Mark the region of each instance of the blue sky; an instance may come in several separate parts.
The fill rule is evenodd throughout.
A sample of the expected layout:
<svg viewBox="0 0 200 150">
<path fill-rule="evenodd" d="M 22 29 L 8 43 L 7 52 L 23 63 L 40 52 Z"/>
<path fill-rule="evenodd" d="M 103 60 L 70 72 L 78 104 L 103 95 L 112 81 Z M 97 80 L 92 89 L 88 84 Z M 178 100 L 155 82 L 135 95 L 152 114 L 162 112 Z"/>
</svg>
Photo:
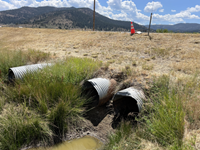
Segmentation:
<svg viewBox="0 0 200 150">
<path fill-rule="evenodd" d="M 99 13 L 112 19 L 128 21 L 133 21 L 143 25 L 149 24 L 149 17 L 151 12 L 153 12 L 153 17 L 152 24 L 165 24 L 188 23 L 200 23 L 200 0 L 161 0 L 159 1 L 143 0 L 96 0 L 96 11 Z M 12 9 L 16 9 L 25 6 L 35 7 L 42 6 L 68 7 L 74 6 L 75 8 L 86 7 L 93 9 L 93 4 L 94 0 L 0 0 L 0 11 Z"/>
</svg>

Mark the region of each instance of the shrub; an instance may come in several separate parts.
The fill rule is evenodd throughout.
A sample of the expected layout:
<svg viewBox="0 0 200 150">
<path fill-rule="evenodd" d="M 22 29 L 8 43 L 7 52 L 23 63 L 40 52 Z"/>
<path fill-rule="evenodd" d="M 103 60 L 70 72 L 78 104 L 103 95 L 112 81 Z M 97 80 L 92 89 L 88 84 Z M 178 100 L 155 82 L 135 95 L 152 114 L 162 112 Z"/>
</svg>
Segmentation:
<svg viewBox="0 0 200 150">
<path fill-rule="evenodd" d="M 156 32 L 159 33 L 169 33 L 173 31 L 168 31 L 168 29 L 157 29 Z"/>
</svg>

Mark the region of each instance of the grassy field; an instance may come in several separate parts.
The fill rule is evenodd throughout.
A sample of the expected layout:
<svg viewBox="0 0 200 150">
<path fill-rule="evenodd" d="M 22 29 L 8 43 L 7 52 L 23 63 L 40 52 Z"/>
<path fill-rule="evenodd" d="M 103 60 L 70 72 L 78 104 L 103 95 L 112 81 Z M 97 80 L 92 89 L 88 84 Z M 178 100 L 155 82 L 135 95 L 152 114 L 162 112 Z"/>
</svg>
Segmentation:
<svg viewBox="0 0 200 150">
<path fill-rule="evenodd" d="M 45 145 L 51 144 L 61 140 L 70 127 L 77 124 L 81 121 L 84 110 L 84 105 L 88 101 L 81 96 L 79 84 L 82 80 L 90 78 L 99 68 L 104 62 L 104 67 L 111 71 L 124 72 L 127 76 L 127 80 L 121 82 L 134 81 L 142 85 L 147 97 L 142 111 L 137 118 L 137 123 L 130 121 L 123 121 L 115 133 L 108 134 L 108 139 L 107 143 L 103 149 L 128 149 L 200 149 L 200 82 L 199 78 L 200 64 L 200 34 L 170 33 L 152 33 L 150 38 L 144 34 L 131 36 L 127 33 L 115 32 L 100 32 L 45 29 L 36 29 L 0 28 L 0 50 L 2 55 L 0 57 L 0 78 L 1 82 L 0 105 L 0 149 L 16 149 L 39 142 L 41 142 Z M 37 63 L 52 60 L 57 63 L 54 66 L 46 68 L 40 72 L 33 74 L 28 74 L 23 81 L 17 81 L 15 86 L 7 86 L 7 74 L 8 68 L 21 65 Z M 33 131 L 27 135 L 27 131 Z"/>
</svg>

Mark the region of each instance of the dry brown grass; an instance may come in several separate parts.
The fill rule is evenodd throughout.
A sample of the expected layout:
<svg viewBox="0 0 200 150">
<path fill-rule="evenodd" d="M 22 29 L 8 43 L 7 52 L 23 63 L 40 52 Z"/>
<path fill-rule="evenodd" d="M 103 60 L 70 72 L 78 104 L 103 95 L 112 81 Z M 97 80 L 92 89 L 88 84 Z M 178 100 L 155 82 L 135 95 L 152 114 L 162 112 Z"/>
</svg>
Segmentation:
<svg viewBox="0 0 200 150">
<path fill-rule="evenodd" d="M 164 72 L 166 73 L 172 70 L 179 71 L 176 62 L 178 60 L 183 60 L 188 62 L 192 64 L 196 60 L 198 60 L 198 55 L 200 55 L 198 51 L 199 47 L 198 39 L 198 35 L 190 34 L 175 34 L 171 33 L 167 34 L 159 34 L 155 33 L 151 34 L 152 40 L 149 40 L 148 36 L 144 33 L 145 34 L 131 36 L 127 33 L 116 32 L 103 32 L 81 31 L 62 30 L 48 29 L 31 29 L 25 28 L 21 29 L 17 28 L 1 28 L 0 30 L 1 36 L 0 34 L 1 45 L 10 49 L 16 50 L 17 49 L 25 50 L 30 49 L 34 49 L 52 53 L 52 54 L 56 53 L 56 56 L 62 58 L 66 53 L 65 51 L 72 56 L 76 56 L 85 57 L 88 53 L 87 57 L 97 58 L 105 62 L 112 60 L 116 61 L 109 66 L 118 69 L 127 65 L 132 65 L 133 60 L 143 59 L 150 60 L 154 67 L 150 72 Z M 180 69 L 184 73 L 191 71 L 190 67 L 185 67 L 185 69 Z M 143 63 L 138 63 L 137 68 L 141 70 Z M 93 54 L 98 52 L 100 54 L 93 55 Z"/>
</svg>

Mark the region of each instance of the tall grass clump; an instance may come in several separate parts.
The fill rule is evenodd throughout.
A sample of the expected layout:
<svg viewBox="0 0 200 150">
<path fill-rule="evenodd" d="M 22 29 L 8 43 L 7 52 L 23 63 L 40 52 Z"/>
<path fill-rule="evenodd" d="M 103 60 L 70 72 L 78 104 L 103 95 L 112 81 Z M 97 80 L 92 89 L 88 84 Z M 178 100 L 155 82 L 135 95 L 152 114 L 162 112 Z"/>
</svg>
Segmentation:
<svg viewBox="0 0 200 150">
<path fill-rule="evenodd" d="M 7 77 L 8 71 L 9 68 L 18 66 L 25 65 L 27 63 L 26 59 L 23 55 L 23 52 L 21 51 L 15 51 L 9 52 L 6 50 L 0 50 L 1 53 L 0 58 L 0 77 L 4 79 L 8 78 Z M 13 54 L 10 54 L 11 53 Z"/>
<path fill-rule="evenodd" d="M 162 76 L 154 82 L 149 92 L 149 97 L 153 105 L 151 109 L 147 109 L 149 110 L 148 115 L 147 115 L 143 117 L 145 121 L 145 126 L 142 128 L 143 132 L 143 137 L 154 142 L 156 141 L 157 142 L 163 146 L 174 145 L 172 144 L 177 143 L 180 147 L 182 144 L 182 140 L 184 132 L 184 116 L 185 116 L 183 104 L 182 99 L 182 92 L 179 91 L 179 87 L 171 85 L 170 83 L 169 76 Z"/>
<path fill-rule="evenodd" d="M 24 105 L 20 105 L 17 107 L 12 106 L 14 105 L 8 105 L 1 115 L 0 116 L 0 149 L 5 150 L 15 150 L 20 148 L 24 146 L 27 146 L 31 144 L 37 144 L 37 142 L 39 142 L 44 145 L 45 145 L 51 141 L 52 141 L 52 136 L 53 134 L 49 127 L 49 122 L 44 119 L 43 119 L 34 112 L 29 110 L 28 108 L 23 106 Z"/>
<path fill-rule="evenodd" d="M 36 106 L 34 102 L 46 101 L 47 106 L 51 106 L 57 102 L 61 99 L 70 99 L 74 100 L 74 96 L 76 99 L 79 92 L 80 93 L 79 85 L 81 81 L 91 77 L 94 71 L 95 71 L 99 68 L 100 64 L 99 62 L 96 62 L 90 59 L 70 58 L 64 62 L 60 62 L 46 68 L 45 69 L 40 71 L 33 74 L 29 73 L 25 76 L 23 81 L 19 80 L 15 86 L 15 88 L 10 88 L 9 91 L 14 94 L 9 94 L 11 99 L 14 101 L 19 102 L 24 102 L 24 98 L 26 101 L 30 105 Z"/>
<path fill-rule="evenodd" d="M 91 59 L 83 58 L 85 59 L 77 58 L 68 58 L 64 61 L 55 63 L 37 72 L 33 73 L 27 73 L 22 80 L 16 80 L 14 86 L 7 86 L 3 88 L 4 90 L 0 92 L 2 96 L 6 97 L 7 103 L 14 103 L 18 105 L 25 105 L 27 109 L 34 111 L 41 118 L 48 122 L 48 127 L 52 134 L 53 140 L 54 143 L 61 142 L 64 138 L 69 128 L 70 129 L 76 125 L 82 120 L 82 116 L 84 112 L 84 106 L 88 103 L 88 99 L 82 97 L 81 93 L 81 89 L 80 82 L 91 77 L 92 77 L 94 71 L 95 71 L 100 67 L 101 63 Z M 20 122 L 22 126 L 26 122 Z M 17 132 L 19 136 L 22 136 L 20 132 Z M 34 128 L 29 128 L 29 130 L 34 130 Z M 8 140 L 9 136 L 4 139 Z M 16 129 L 21 127 L 17 126 Z M 28 144 L 31 141 L 27 141 Z M 7 118 L 3 117 L 5 120 Z M 41 130 L 37 132 L 42 132 Z M 14 123 L 10 122 L 9 123 Z"/>
<path fill-rule="evenodd" d="M 200 120 L 200 109 L 199 111 L 200 103 L 199 96 L 200 88 L 200 84 L 199 75 L 198 73 L 192 77 L 183 79 L 179 79 L 178 84 L 179 84 L 183 87 L 182 90 L 182 100 L 184 103 L 184 111 L 186 115 L 185 119 L 186 119 L 189 124 L 188 128 L 191 129 L 197 129 L 199 128 Z"/>
<path fill-rule="evenodd" d="M 116 131 L 116 132 L 108 136 L 108 143 L 102 148 L 105 150 L 122 150 L 122 149 L 126 150 L 139 149 L 141 141 L 140 140 L 136 135 L 134 132 L 133 126 L 130 122 L 122 121 Z"/>
<path fill-rule="evenodd" d="M 34 64 L 35 63 L 46 61 L 50 59 L 50 53 L 40 52 L 42 51 L 30 49 L 26 52 L 25 53 L 26 57 L 28 61 Z"/>
<path fill-rule="evenodd" d="M 37 63 L 41 61 L 45 61 L 50 59 L 50 57 L 49 53 L 45 53 L 43 52 L 32 50 L 28 50 L 27 52 L 17 51 L 10 51 L 6 49 L 0 49 L 0 54 L 1 52 L 0 59 L 0 78 L 3 78 L 5 80 L 7 79 L 8 71 L 9 68 L 14 67 L 21 66 L 25 65 L 29 63 Z"/>
<path fill-rule="evenodd" d="M 4 96 L 0 96 L 0 113 L 2 111 L 4 106 L 6 102 L 6 98 Z"/>
</svg>

